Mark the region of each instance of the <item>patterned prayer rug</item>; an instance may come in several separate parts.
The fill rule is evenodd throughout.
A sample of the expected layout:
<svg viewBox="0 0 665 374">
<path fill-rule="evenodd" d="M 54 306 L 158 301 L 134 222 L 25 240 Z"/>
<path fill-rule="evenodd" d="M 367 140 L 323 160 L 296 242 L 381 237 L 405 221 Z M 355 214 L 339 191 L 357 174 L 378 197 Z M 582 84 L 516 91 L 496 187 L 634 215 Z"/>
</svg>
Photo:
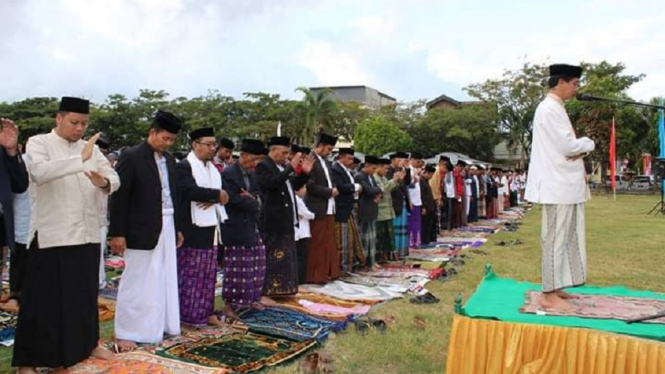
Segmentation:
<svg viewBox="0 0 665 374">
<path fill-rule="evenodd" d="M 13 345 L 15 335 L 15 331 L 18 318 L 18 315 L 6 312 L 0 312 L 0 344 L 5 346 L 9 346 Z"/>
<path fill-rule="evenodd" d="M 385 301 L 402 297 L 402 293 L 394 290 L 389 286 L 382 286 L 370 287 L 361 285 L 351 284 L 337 280 L 323 285 L 301 285 L 300 289 L 305 292 L 321 294 L 344 300 L 366 300 Z"/>
<path fill-rule="evenodd" d="M 115 312 L 115 301 L 106 299 L 99 297 L 98 300 L 98 305 L 99 321 L 102 322 L 110 320 L 114 318 Z"/>
<path fill-rule="evenodd" d="M 70 374 L 134 374 L 139 373 L 162 374 L 224 374 L 233 372 L 230 369 L 209 367 L 163 357 L 140 351 L 117 354 L 113 360 L 103 360 L 91 358 L 57 373 Z"/>
<path fill-rule="evenodd" d="M 410 266 L 402 265 L 385 265 L 381 268 L 374 271 L 359 273 L 363 275 L 375 277 L 400 277 L 404 278 L 417 277 L 426 277 L 430 279 L 437 279 L 445 273 L 445 270 L 440 268 L 436 269 L 432 269 L 414 268 Z"/>
<path fill-rule="evenodd" d="M 358 284 L 372 287 L 377 286 L 390 286 L 397 290 L 401 290 L 401 292 L 407 292 L 413 285 L 417 284 L 423 280 L 429 281 L 429 278 L 420 276 L 406 277 L 401 276 L 395 277 L 375 277 L 366 275 L 354 274 L 349 274 L 349 275 L 339 279 L 347 283 Z"/>
<path fill-rule="evenodd" d="M 571 316 L 596 319 L 609 319 L 626 320 L 638 317 L 656 314 L 665 310 L 665 300 L 633 297 L 581 294 L 576 294 L 581 298 L 567 300 L 578 309 L 568 312 L 553 310 L 543 310 L 539 305 L 539 300 L 541 293 L 537 291 L 527 291 L 525 294 L 525 302 L 520 311 L 526 313 L 559 316 Z M 646 323 L 654 323 L 665 324 L 665 318 L 660 318 L 644 321 Z"/>
<path fill-rule="evenodd" d="M 274 298 L 281 308 L 285 308 L 332 321 L 345 322 L 349 321 L 355 315 L 362 315 L 367 313 L 371 307 L 370 305 L 362 304 L 359 303 L 350 307 L 338 306 L 310 301 L 309 300 L 300 298 L 304 294 L 298 294 L 294 297 L 284 298 Z"/>
<path fill-rule="evenodd" d="M 457 256 L 460 250 L 460 246 L 455 249 L 450 249 L 448 246 L 443 248 L 411 249 L 408 258 L 414 260 L 423 261 L 442 262 L 446 262 L 450 261 L 453 257 Z"/>
<path fill-rule="evenodd" d="M 117 300 L 118 289 L 119 288 L 108 285 L 107 286 L 99 291 L 99 297 L 102 298 L 109 300 L 113 300 L 113 301 Z"/>
<path fill-rule="evenodd" d="M 240 313 L 239 316 L 243 323 L 249 327 L 250 332 L 278 337 L 300 342 L 313 339 L 316 339 L 321 342 L 326 339 L 331 332 L 337 332 L 343 330 L 346 326 L 346 322 L 333 321 L 292 310 L 286 308 L 272 307 L 261 310 L 253 309 L 249 309 Z"/>
<path fill-rule="evenodd" d="M 235 373 L 248 373 L 269 366 L 273 366 L 290 359 L 317 345 L 315 340 L 296 342 L 253 334 L 233 334 L 217 338 L 202 339 L 194 342 L 188 342 L 176 345 L 159 352 L 159 356 L 210 367 L 215 368 L 225 369 Z"/>
<path fill-rule="evenodd" d="M 458 228 L 458 230 L 464 232 L 481 233 L 494 234 L 501 230 L 500 229 L 495 227 L 485 226 L 465 226 Z"/>
</svg>

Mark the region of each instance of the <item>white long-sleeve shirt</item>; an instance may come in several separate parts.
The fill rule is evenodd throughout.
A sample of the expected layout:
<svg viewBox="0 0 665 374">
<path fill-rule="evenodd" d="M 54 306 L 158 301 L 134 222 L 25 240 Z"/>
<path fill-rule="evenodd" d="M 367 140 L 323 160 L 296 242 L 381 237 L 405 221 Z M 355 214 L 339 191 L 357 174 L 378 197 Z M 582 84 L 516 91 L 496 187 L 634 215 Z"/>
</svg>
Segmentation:
<svg viewBox="0 0 665 374">
<path fill-rule="evenodd" d="M 20 194 L 14 194 L 13 197 L 14 224 L 15 242 L 26 245 L 28 244 L 28 238 L 30 222 L 30 213 L 31 209 L 30 204 L 29 192 L 26 191 Z M 26 158 L 23 154 L 23 161 L 25 162 Z"/>
<path fill-rule="evenodd" d="M 581 158 L 574 161 L 568 160 L 567 158 L 595 150 L 595 143 L 590 139 L 586 137 L 577 138 L 564 106 L 563 101 L 555 95 L 550 93 L 538 106 L 535 113 L 533 123 L 533 137 L 531 159 L 529 166 L 525 197 L 527 201 L 544 204 L 574 204 L 585 202 L 588 198 L 588 189 L 584 164 Z"/>
<path fill-rule="evenodd" d="M 100 242 L 99 227 L 103 220 L 99 216 L 99 199 L 108 195 L 99 193 L 100 188 L 94 186 L 84 171 L 96 171 L 110 181 L 110 193 L 117 190 L 120 184 L 119 177 L 108 161 L 95 145 L 91 159 L 84 162 L 81 155 L 86 142 L 82 140 L 70 142 L 62 138 L 53 130 L 51 133 L 30 137 L 27 147 L 27 167 L 30 177 L 29 193 L 32 204 L 30 223 L 29 243 L 37 231 L 40 248 L 80 245 Z"/>
<path fill-rule="evenodd" d="M 311 237 L 309 221 L 314 219 L 315 215 L 308 209 L 304 201 L 301 197 L 296 195 L 297 206 L 298 208 L 299 222 L 298 227 L 295 227 L 295 240 L 297 241 L 301 239 L 309 238 Z"/>
</svg>

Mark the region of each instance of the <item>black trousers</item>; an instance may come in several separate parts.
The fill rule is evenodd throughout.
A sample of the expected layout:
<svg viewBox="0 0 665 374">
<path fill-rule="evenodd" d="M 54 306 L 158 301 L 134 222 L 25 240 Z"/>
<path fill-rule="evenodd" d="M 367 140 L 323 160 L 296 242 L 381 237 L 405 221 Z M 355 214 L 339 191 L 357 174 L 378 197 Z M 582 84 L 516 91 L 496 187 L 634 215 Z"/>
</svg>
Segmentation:
<svg viewBox="0 0 665 374">
<path fill-rule="evenodd" d="M 49 248 L 40 248 L 34 239 L 29 249 L 31 253 L 24 279 L 13 354 L 12 367 L 69 367 L 88 358 L 97 346 L 99 337 L 99 326 L 97 305 L 100 252 L 99 243 Z"/>
<path fill-rule="evenodd" d="M 10 293 L 10 298 L 20 302 L 20 295 L 23 288 L 27 266 L 31 252 L 27 250 L 27 245 L 21 243 L 15 242 L 14 250 L 11 252 L 10 261 L 10 269 L 9 280 L 11 295 Z"/>
<path fill-rule="evenodd" d="M 437 230 L 436 221 L 437 217 L 435 212 L 428 210 L 426 214 L 421 216 L 421 242 L 423 245 L 431 243 L 436 241 L 437 237 Z"/>
<path fill-rule="evenodd" d="M 446 198 L 445 200 L 446 216 L 447 217 L 446 222 L 446 230 L 452 230 L 454 227 L 454 211 L 456 200 L 455 198 Z"/>
<path fill-rule="evenodd" d="M 304 238 L 297 241 L 296 242 L 297 261 L 298 277 L 298 284 L 303 284 L 307 282 L 305 282 L 307 267 L 307 258 L 309 250 L 310 242 L 310 238 Z"/>
</svg>

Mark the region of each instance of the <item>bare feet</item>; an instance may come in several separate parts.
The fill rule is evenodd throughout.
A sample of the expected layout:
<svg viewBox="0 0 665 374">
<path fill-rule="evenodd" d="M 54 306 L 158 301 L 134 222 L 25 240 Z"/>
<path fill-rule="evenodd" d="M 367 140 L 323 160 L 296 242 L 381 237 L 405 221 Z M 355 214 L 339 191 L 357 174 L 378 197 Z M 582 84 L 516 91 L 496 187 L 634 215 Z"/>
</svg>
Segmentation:
<svg viewBox="0 0 665 374">
<path fill-rule="evenodd" d="M 375 271 L 377 271 L 381 269 L 381 266 L 379 264 L 375 264 L 372 266 L 372 270 Z"/>
<path fill-rule="evenodd" d="M 578 299 L 580 298 L 579 295 L 576 295 L 568 293 L 561 289 L 562 290 L 556 290 L 555 292 L 560 298 L 565 299 Z"/>
<path fill-rule="evenodd" d="M 264 296 L 263 295 L 259 301 L 259 302 L 265 306 L 276 306 L 279 304 L 270 298 Z"/>
<path fill-rule="evenodd" d="M 132 341 L 124 340 L 117 339 L 115 342 L 117 349 L 119 353 L 128 352 L 135 350 L 137 347 L 136 343 Z"/>
<path fill-rule="evenodd" d="M 211 326 L 216 326 L 220 327 L 226 325 L 215 315 L 211 315 L 213 316 L 209 316 L 207 320 L 207 324 Z"/>
<path fill-rule="evenodd" d="M 2 310 L 11 313 L 18 313 L 19 311 L 19 304 L 17 300 L 15 299 L 10 299 L 5 303 L 0 305 L 0 310 Z"/>
<path fill-rule="evenodd" d="M 561 311 L 566 312 L 570 312 L 576 309 L 573 305 L 566 301 L 562 298 L 555 292 L 550 292 L 546 293 L 542 293 L 539 302 L 540 306 L 545 309 L 552 309 Z"/>
<path fill-rule="evenodd" d="M 239 317 L 237 315 L 233 310 L 230 305 L 226 304 L 223 309 L 224 315 L 225 313 L 227 323 L 231 324 L 236 321 L 239 321 Z"/>
<path fill-rule="evenodd" d="M 17 371 L 18 374 L 36 374 L 38 373 L 36 369 L 31 367 L 19 367 Z"/>
<path fill-rule="evenodd" d="M 114 354 L 112 352 L 105 348 L 101 346 L 97 346 L 93 351 L 90 357 L 94 357 L 103 360 L 110 360 L 114 358 Z"/>
<path fill-rule="evenodd" d="M 253 302 L 250 307 L 255 310 L 261 311 L 265 310 L 265 306 L 259 302 Z"/>
</svg>

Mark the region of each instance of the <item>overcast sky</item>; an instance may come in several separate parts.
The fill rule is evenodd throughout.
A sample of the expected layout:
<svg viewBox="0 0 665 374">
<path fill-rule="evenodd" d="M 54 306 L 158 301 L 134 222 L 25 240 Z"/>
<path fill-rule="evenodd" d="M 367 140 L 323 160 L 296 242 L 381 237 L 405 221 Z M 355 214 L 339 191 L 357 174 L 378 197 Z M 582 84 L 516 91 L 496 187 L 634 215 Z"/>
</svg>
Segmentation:
<svg viewBox="0 0 665 374">
<path fill-rule="evenodd" d="M 204 95 L 210 89 L 218 89 L 222 94 L 238 97 L 244 92 L 262 91 L 281 94 L 284 98 L 300 98 L 294 91 L 297 86 L 343 85 L 368 85 L 402 101 L 433 98 L 443 93 L 457 99 L 467 99 L 461 88 L 469 84 L 500 76 L 502 70 L 518 68 L 525 59 L 536 62 L 625 62 L 629 73 L 646 73 L 646 78 L 629 92 L 634 98 L 644 100 L 665 94 L 665 13 L 658 1 L 584 0 L 543 1 L 539 0 L 482 1 L 464 0 L 75 0 L 0 0 L 0 101 L 15 101 L 26 97 L 75 95 L 101 101 L 110 93 L 121 93 L 133 98 L 141 88 L 164 89 L 174 97 Z"/>
</svg>

